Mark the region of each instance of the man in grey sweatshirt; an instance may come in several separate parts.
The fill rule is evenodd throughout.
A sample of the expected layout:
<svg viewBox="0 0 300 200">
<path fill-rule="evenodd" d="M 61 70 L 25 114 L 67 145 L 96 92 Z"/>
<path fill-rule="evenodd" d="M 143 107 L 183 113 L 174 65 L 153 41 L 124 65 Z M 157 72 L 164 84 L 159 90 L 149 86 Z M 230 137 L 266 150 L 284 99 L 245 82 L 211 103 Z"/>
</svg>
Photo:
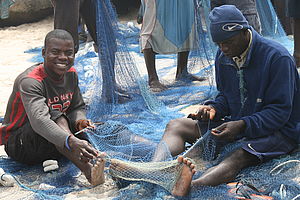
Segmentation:
<svg viewBox="0 0 300 200">
<path fill-rule="evenodd" d="M 67 31 L 56 29 L 47 34 L 42 52 L 44 58 L 44 62 L 35 65 L 27 69 L 17 77 L 14 83 L 13 90 L 8 103 L 3 123 L 0 129 L 0 144 L 5 146 L 5 150 L 9 157 L 15 160 L 29 165 L 38 164 L 50 159 L 57 159 L 63 156 L 73 162 L 83 173 L 92 185 L 97 185 L 104 182 L 103 169 L 104 166 L 103 153 L 98 152 L 88 141 L 83 133 L 74 136 L 74 133 L 92 125 L 90 121 L 86 119 L 85 110 L 85 104 L 82 98 L 78 84 L 77 72 L 73 66 L 75 53 L 74 48 L 74 42 L 72 37 Z"/>
</svg>

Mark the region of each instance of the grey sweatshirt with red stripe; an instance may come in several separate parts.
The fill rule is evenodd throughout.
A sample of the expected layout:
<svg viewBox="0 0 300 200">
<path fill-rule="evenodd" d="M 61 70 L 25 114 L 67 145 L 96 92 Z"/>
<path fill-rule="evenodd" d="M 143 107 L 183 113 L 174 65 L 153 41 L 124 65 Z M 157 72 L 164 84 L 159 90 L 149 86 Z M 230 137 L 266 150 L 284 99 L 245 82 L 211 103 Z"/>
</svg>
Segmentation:
<svg viewBox="0 0 300 200">
<path fill-rule="evenodd" d="M 70 121 L 71 128 L 75 129 L 75 122 L 80 119 L 86 119 L 84 102 L 78 86 L 78 79 L 76 71 L 74 67 L 70 68 L 62 80 L 58 82 L 49 77 L 42 63 L 29 68 L 19 75 L 14 82 L 13 91 L 9 99 L 3 123 L 0 129 L 0 143 L 1 145 L 6 143 L 10 135 L 12 134 L 26 123 L 30 123 L 33 130 L 53 144 L 63 147 L 66 138 L 69 134 L 55 123 L 56 120 L 64 114 Z"/>
</svg>

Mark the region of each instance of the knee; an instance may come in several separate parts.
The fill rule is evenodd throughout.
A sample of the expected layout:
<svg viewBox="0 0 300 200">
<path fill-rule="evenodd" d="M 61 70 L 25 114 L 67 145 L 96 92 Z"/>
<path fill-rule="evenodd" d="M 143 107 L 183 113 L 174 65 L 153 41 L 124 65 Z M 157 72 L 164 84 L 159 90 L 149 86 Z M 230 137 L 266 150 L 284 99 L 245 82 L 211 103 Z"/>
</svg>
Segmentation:
<svg viewBox="0 0 300 200">
<path fill-rule="evenodd" d="M 170 120 L 166 126 L 166 130 L 165 128 L 166 132 L 168 132 L 175 133 L 182 128 L 183 125 L 181 121 L 179 120 L 181 119 L 172 119 L 174 120 Z"/>
<path fill-rule="evenodd" d="M 255 165 L 259 163 L 259 158 L 254 155 L 248 152 L 243 149 L 239 149 L 232 154 L 232 158 L 234 161 L 234 163 L 239 163 L 239 165 L 241 169 L 249 166 Z"/>
</svg>

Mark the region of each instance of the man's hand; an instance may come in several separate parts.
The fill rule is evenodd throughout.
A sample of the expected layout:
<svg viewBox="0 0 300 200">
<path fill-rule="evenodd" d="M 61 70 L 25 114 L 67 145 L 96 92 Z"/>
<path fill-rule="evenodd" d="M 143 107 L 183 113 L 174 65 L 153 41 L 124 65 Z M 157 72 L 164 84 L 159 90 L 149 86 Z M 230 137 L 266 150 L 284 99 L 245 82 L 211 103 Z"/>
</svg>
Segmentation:
<svg viewBox="0 0 300 200">
<path fill-rule="evenodd" d="M 76 157 L 83 162 L 88 162 L 92 159 L 98 156 L 99 152 L 89 143 L 87 141 L 76 138 L 74 135 L 70 135 L 68 139 L 68 142 L 71 152 L 73 152 L 75 156 Z"/>
<path fill-rule="evenodd" d="M 86 119 L 83 119 L 76 121 L 76 127 L 77 131 L 79 131 L 87 127 L 95 128 L 95 127 L 91 121 Z"/>
<path fill-rule="evenodd" d="M 216 128 L 211 130 L 211 134 L 215 136 L 217 139 L 224 140 L 231 142 L 235 140 L 237 135 L 241 133 L 245 129 L 246 125 L 244 121 L 243 120 L 239 120 L 237 121 L 232 121 L 224 123 Z"/>
<path fill-rule="evenodd" d="M 201 105 L 198 109 L 196 113 L 195 114 L 191 114 L 187 117 L 190 118 L 191 118 L 195 120 L 199 120 L 208 121 L 208 119 L 212 120 L 215 116 L 216 115 L 216 111 L 212 106 L 206 105 Z"/>
</svg>

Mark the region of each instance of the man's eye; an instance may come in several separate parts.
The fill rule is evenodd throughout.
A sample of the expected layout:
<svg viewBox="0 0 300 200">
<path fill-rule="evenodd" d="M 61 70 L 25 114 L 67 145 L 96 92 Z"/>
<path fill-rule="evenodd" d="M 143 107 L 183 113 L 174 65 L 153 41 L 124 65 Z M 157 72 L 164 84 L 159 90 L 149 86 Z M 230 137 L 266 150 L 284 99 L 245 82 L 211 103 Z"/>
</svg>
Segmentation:
<svg viewBox="0 0 300 200">
<path fill-rule="evenodd" d="M 56 50 L 52 50 L 51 53 L 57 55 L 59 52 Z"/>
<path fill-rule="evenodd" d="M 72 56 L 73 55 L 73 51 L 67 51 L 66 54 L 68 56 Z"/>
</svg>

